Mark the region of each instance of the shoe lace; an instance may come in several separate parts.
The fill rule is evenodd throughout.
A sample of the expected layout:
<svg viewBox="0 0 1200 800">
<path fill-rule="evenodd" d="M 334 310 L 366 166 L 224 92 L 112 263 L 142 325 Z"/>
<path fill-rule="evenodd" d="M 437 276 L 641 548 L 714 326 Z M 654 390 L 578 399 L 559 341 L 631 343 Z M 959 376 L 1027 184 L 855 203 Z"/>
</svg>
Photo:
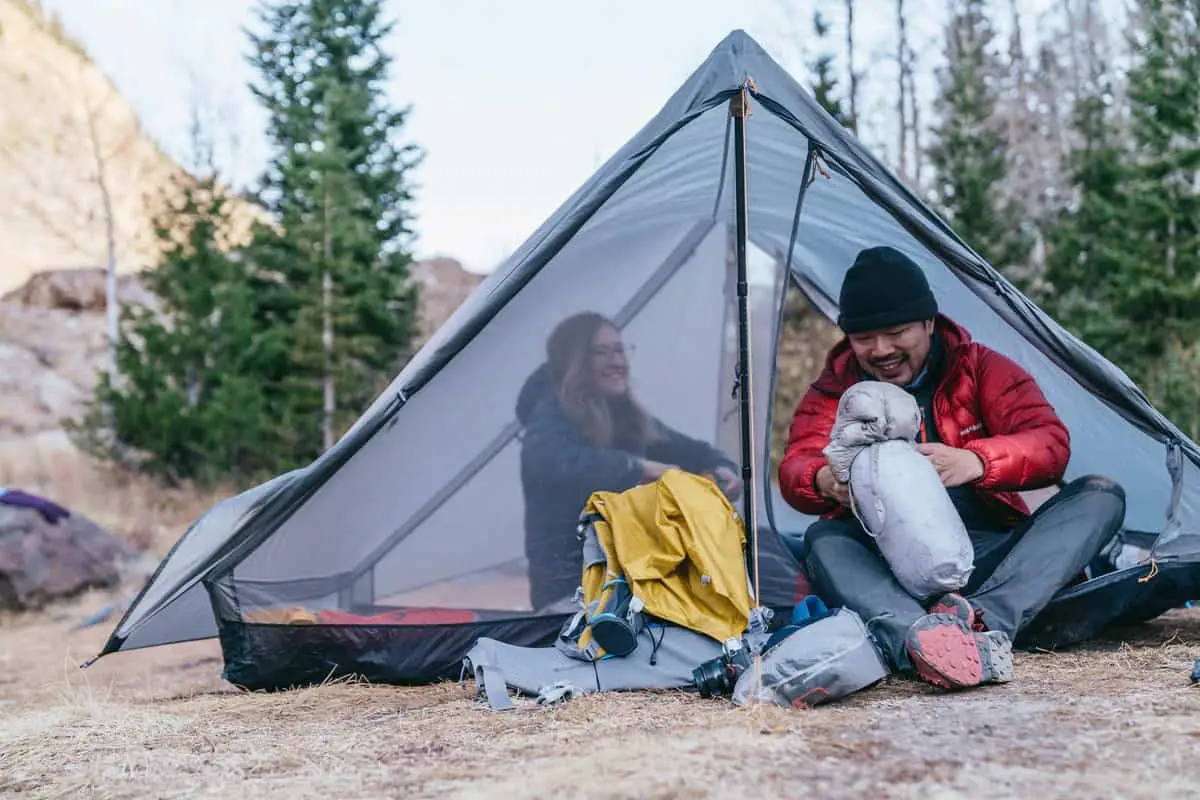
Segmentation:
<svg viewBox="0 0 1200 800">
<path fill-rule="evenodd" d="M 976 606 L 972 606 L 973 614 L 972 631 L 978 633 L 985 633 L 988 629 L 983 620 L 984 613 L 982 609 Z"/>
</svg>

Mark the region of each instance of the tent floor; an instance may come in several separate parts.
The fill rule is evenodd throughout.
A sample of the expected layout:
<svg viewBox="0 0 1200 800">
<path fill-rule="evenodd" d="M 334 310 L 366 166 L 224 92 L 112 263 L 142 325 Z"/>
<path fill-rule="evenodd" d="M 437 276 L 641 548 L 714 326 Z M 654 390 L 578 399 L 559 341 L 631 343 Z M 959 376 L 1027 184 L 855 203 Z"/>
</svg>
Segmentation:
<svg viewBox="0 0 1200 800">
<path fill-rule="evenodd" d="M 522 610 L 497 608 L 496 597 L 516 597 L 524 588 L 524 579 L 504 578 L 495 583 L 477 581 L 469 592 L 453 582 L 428 586 L 420 591 L 381 598 L 375 605 L 356 607 L 347 613 L 347 622 L 308 624 L 275 624 L 260 622 L 220 621 L 219 634 L 225 660 L 224 677 L 232 683 L 252 690 L 281 690 L 353 675 L 375 683 L 410 684 L 459 678 L 464 656 L 478 638 L 484 637 L 519 646 L 537 647 L 551 645 L 569 614 L 535 614 Z M 1016 640 L 1019 647 L 1046 650 L 1074 646 L 1096 635 L 1110 625 L 1143 623 L 1200 596 L 1200 561 L 1167 560 L 1151 566 L 1141 565 L 1099 576 L 1062 592 Z M 384 618 L 405 613 L 413 615 L 408 623 L 375 624 L 367 617 L 383 614 Z M 473 621 L 447 621 L 460 611 L 471 615 Z M 786 620 L 791 608 L 776 606 L 777 620 Z M 490 610 L 468 608 L 477 599 Z"/>
<path fill-rule="evenodd" d="M 1050 650 L 1075 645 L 1093 637 L 1105 627 L 1145 622 L 1200 596 L 1200 561 L 1166 560 L 1152 565 L 1139 565 L 1099 576 L 1061 592 L 1017 638 L 1017 646 Z"/>
<path fill-rule="evenodd" d="M 461 675 L 463 657 L 478 638 L 487 637 L 522 646 L 538 647 L 552 644 L 567 615 L 509 617 L 468 623 L 435 625 L 349 625 L 327 624 L 285 625 L 219 621 L 218 630 L 225 663 L 223 678 L 244 689 L 272 691 L 313 685 L 351 675 L 374 683 L 405 685 L 457 679 Z"/>
</svg>

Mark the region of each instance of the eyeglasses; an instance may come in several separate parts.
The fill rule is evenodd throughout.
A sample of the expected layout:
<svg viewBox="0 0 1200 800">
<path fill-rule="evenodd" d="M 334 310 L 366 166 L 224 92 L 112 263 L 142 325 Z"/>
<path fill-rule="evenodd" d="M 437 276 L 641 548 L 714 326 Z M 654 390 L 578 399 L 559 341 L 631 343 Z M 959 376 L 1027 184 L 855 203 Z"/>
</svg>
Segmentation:
<svg viewBox="0 0 1200 800">
<path fill-rule="evenodd" d="M 616 357 L 631 359 L 635 351 L 635 345 L 628 343 L 621 344 L 596 346 L 589 348 L 589 354 L 594 358 L 598 360 L 609 360 Z"/>
</svg>

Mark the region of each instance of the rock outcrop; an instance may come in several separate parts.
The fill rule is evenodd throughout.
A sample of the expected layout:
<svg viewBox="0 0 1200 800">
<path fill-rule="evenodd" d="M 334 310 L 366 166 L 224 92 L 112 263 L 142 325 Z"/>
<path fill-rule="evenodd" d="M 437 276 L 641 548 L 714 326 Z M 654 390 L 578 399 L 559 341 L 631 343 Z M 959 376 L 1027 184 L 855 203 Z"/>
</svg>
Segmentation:
<svg viewBox="0 0 1200 800">
<path fill-rule="evenodd" d="M 412 278 L 419 287 L 421 306 L 419 316 L 419 323 L 422 341 L 427 340 L 437 328 L 442 325 L 482 280 L 484 276 L 465 270 L 456 259 L 445 257 L 438 257 L 416 262 L 411 271 Z"/>
<path fill-rule="evenodd" d="M 0 301 L 28 309 L 43 309 L 69 311 L 87 311 L 104 312 L 106 308 L 106 270 L 98 267 L 48 271 L 36 273 L 22 286 L 3 296 Z M 143 288 L 137 277 L 133 275 L 119 275 L 117 292 L 121 305 L 153 305 L 154 296 Z"/>
<path fill-rule="evenodd" d="M 0 439 L 26 436 L 61 427 L 62 418 L 75 414 L 92 391 L 97 376 L 105 363 L 106 346 L 105 319 L 103 312 L 68 312 L 56 309 L 30 308 L 11 302 L 0 302 L 0 393 L 5 399 L 0 405 Z"/>
</svg>

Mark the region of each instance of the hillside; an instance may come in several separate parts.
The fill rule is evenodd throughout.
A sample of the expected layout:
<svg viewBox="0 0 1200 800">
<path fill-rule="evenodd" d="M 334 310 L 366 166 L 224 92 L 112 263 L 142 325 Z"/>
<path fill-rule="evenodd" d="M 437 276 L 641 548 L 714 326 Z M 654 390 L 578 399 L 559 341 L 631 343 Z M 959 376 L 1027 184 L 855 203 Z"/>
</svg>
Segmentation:
<svg viewBox="0 0 1200 800">
<path fill-rule="evenodd" d="M 0 294 L 15 289 L 39 271 L 104 266 L 107 262 L 108 222 L 110 218 L 118 272 L 129 275 L 153 263 L 154 242 L 148 205 L 182 170 L 143 133 L 135 114 L 109 79 L 33 0 L 0 0 L 0 153 L 0 197 L 4 198 L 0 221 Z"/>
</svg>

